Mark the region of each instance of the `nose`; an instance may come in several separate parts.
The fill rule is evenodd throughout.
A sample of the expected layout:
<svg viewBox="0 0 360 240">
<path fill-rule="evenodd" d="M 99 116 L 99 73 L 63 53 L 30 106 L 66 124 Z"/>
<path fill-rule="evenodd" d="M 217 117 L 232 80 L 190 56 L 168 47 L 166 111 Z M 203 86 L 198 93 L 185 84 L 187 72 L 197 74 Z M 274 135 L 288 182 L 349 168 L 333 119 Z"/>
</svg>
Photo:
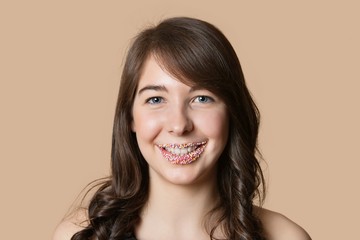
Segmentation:
<svg viewBox="0 0 360 240">
<path fill-rule="evenodd" d="M 173 106 L 167 113 L 167 131 L 173 135 L 179 135 L 177 136 L 183 135 L 192 131 L 193 129 L 193 122 L 190 115 L 189 111 L 190 110 L 185 107 L 187 106 L 176 106 L 178 107 Z"/>
</svg>

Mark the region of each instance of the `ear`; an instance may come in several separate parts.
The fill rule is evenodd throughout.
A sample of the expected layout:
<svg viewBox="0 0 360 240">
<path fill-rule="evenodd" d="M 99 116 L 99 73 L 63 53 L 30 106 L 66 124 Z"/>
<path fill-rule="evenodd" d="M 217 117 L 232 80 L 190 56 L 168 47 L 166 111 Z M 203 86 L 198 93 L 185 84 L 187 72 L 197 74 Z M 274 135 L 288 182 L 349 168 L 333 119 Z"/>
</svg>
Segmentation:
<svg viewBox="0 0 360 240">
<path fill-rule="evenodd" d="M 131 129 L 135 134 L 136 130 L 134 120 L 132 120 L 131 123 Z"/>
</svg>

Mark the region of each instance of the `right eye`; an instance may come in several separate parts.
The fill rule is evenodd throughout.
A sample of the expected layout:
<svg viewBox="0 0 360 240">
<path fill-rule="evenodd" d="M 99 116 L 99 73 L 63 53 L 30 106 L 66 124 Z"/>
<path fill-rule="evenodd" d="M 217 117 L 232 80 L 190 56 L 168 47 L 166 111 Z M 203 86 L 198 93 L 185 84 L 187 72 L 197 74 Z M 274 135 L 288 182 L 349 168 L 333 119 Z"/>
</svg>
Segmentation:
<svg viewBox="0 0 360 240">
<path fill-rule="evenodd" d="M 152 98 L 148 98 L 146 101 L 146 103 L 153 104 L 158 104 L 163 102 L 164 101 L 162 97 L 150 97 Z"/>
</svg>

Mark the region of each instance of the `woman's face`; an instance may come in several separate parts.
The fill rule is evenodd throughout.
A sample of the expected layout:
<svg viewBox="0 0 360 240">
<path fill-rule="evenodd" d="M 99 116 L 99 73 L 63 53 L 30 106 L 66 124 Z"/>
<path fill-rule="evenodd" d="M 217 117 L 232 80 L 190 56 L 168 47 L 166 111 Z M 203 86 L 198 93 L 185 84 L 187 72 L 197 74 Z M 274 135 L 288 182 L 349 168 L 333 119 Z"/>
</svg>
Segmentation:
<svg viewBox="0 0 360 240">
<path fill-rule="evenodd" d="M 189 86 L 175 79 L 161 68 L 152 56 L 145 63 L 134 100 L 132 112 L 133 116 L 132 129 L 136 134 L 137 141 L 141 152 L 149 166 L 151 180 L 167 181 L 176 184 L 193 184 L 203 180 L 214 179 L 216 175 L 216 164 L 227 142 L 229 127 L 229 119 L 226 106 L 222 100 L 208 90 Z"/>
</svg>

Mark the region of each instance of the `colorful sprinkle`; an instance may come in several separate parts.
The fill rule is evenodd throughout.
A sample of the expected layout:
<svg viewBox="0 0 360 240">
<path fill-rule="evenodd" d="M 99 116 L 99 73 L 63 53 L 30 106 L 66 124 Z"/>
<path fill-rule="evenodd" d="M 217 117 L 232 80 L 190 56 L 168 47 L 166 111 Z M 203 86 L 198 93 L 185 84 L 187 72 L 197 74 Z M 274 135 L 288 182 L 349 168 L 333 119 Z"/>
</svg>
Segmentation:
<svg viewBox="0 0 360 240">
<path fill-rule="evenodd" d="M 157 145 L 160 149 L 162 154 L 169 162 L 173 164 L 184 165 L 189 164 L 197 160 L 203 152 L 206 146 L 206 141 L 198 143 L 175 144 L 167 144 Z M 191 147 L 192 146 L 199 146 L 201 147 L 197 147 L 194 151 L 182 155 L 174 154 L 166 150 L 165 148 L 179 148 L 179 149 Z"/>
</svg>

